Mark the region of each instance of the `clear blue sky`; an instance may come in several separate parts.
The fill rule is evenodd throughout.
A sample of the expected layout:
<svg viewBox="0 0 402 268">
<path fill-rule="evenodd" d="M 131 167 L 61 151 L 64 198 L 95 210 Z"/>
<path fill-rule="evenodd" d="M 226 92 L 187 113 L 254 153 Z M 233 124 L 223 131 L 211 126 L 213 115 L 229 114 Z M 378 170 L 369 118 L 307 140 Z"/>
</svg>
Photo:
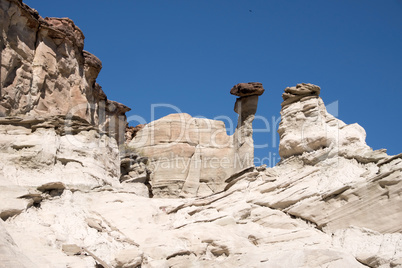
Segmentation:
<svg viewBox="0 0 402 268">
<path fill-rule="evenodd" d="M 402 0 L 336 0 L 324 1 L 234 0 L 130 1 L 24 0 L 27 4 L 38 10 L 43 17 L 70 17 L 85 33 L 85 49 L 99 57 L 104 65 L 98 79 L 109 99 L 115 100 L 133 108 L 127 116 L 138 115 L 149 121 L 151 117 L 151 104 L 169 103 L 194 116 L 201 115 L 210 118 L 222 115 L 228 116 L 235 120 L 236 116 L 232 109 L 236 98 L 228 93 L 235 83 L 253 81 L 262 82 L 266 91 L 260 99 L 258 113 L 270 121 L 279 116 L 281 97 L 284 88 L 302 82 L 312 83 L 321 86 L 321 96 L 326 104 L 339 101 L 339 118 L 347 123 L 358 123 L 366 129 L 368 145 L 376 149 L 387 148 L 390 155 L 402 152 L 401 134 L 402 130 Z M 255 144 L 269 144 L 268 148 L 256 149 L 255 155 L 260 158 L 277 152 L 277 145 L 272 133 L 254 133 Z M 165 108 L 158 108 L 155 117 L 161 117 L 175 111 Z M 255 126 L 264 127 L 261 120 Z"/>
</svg>

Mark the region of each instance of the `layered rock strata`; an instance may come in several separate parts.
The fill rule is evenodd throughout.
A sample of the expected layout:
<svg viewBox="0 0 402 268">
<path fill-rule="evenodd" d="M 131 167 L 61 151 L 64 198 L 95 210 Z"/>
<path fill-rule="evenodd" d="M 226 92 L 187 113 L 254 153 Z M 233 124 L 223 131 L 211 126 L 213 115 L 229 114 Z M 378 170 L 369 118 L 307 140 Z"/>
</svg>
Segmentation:
<svg viewBox="0 0 402 268">
<path fill-rule="evenodd" d="M 231 173 L 233 169 L 232 154 L 233 151 L 231 139 L 226 133 L 226 129 L 224 123 L 220 121 L 198 118 L 194 118 L 187 114 L 172 114 L 147 124 L 142 130 L 140 130 L 128 146 L 140 156 L 149 158 L 149 162 L 148 167 L 151 172 L 150 179 L 153 195 L 159 197 L 169 197 L 207 195 L 224 189 L 224 181 Z"/>
<path fill-rule="evenodd" d="M 240 96 L 235 103 L 235 112 L 239 114 L 237 127 L 233 136 L 227 136 L 225 122 L 214 120 L 194 118 L 187 114 L 172 114 L 150 123 L 136 131 L 135 137 L 128 143 L 128 147 L 135 151 L 138 155 L 149 158 L 150 182 L 153 195 L 157 197 L 184 197 L 205 196 L 223 190 L 231 175 L 247 168 L 253 167 L 254 149 L 252 135 L 252 124 L 257 108 L 258 98 L 264 91 L 261 83 L 242 83 L 233 87 L 230 93 Z"/>
<path fill-rule="evenodd" d="M 35 10 L 16 0 L 0 0 L 0 7 L 0 65 L 0 161 L 0 186 L 3 192 L 14 193 L 6 196 L 10 202 L 3 202 L 0 206 L 0 217 L 4 219 L 17 214 L 35 203 L 34 198 L 18 198 L 29 194 L 29 190 L 51 183 L 64 183 L 68 189 L 89 189 L 106 185 L 115 185 L 119 183 L 120 165 L 119 144 L 123 143 L 126 123 L 125 113 L 130 109 L 119 103 L 108 100 L 100 85 L 95 82 L 102 67 L 101 61 L 93 55 L 83 50 L 84 44 L 84 36 L 80 29 L 68 18 L 42 18 Z"/>
<path fill-rule="evenodd" d="M 299 84 L 295 87 L 287 87 L 283 96 L 283 100 L 281 112 L 281 120 L 278 131 L 280 136 L 279 153 L 282 159 L 297 155 L 302 155 L 303 153 L 316 151 L 320 149 L 326 149 L 330 155 L 335 155 L 340 154 L 348 158 L 355 158 L 364 163 L 375 162 L 385 157 L 386 153 L 382 150 L 374 151 L 365 143 L 366 134 L 364 129 L 360 125 L 356 124 L 347 125 L 327 112 L 325 105 L 319 96 L 320 92 L 320 87 L 310 84 Z M 328 156 L 325 153 L 324 157 Z"/>
<path fill-rule="evenodd" d="M 43 18 L 34 10 L 17 0 L 1 0 L 0 5 L 0 29 L 1 33 L 0 44 L 1 49 L 0 116 L 32 116 L 44 117 L 61 115 L 68 116 L 77 116 L 85 120 L 90 124 L 114 136 L 120 142 L 124 142 L 125 114 L 130 109 L 116 102 L 109 101 L 100 86 L 96 83 L 96 79 L 102 67 L 101 61 L 93 55 L 83 50 L 84 44 L 84 36 L 80 29 L 69 18 Z"/>
<path fill-rule="evenodd" d="M 398 197 L 402 194 L 401 175 L 402 162 L 401 155 L 393 156 L 388 156 L 385 150 L 372 150 L 365 142 L 366 134 L 363 128 L 357 124 L 348 125 L 328 113 L 322 100 L 319 96 L 320 88 L 310 84 L 300 84 L 295 87 L 286 88 L 284 93 L 281 113 L 282 119 L 279 128 L 280 139 L 279 152 L 282 158 L 281 164 L 273 169 L 280 177 L 262 193 L 270 192 L 260 202 L 275 208 L 280 208 L 291 214 L 308 220 L 315 223 L 320 228 L 325 228 L 332 231 L 352 225 L 361 227 L 384 233 L 402 232 L 398 219 L 402 218 L 402 200 Z"/>
<path fill-rule="evenodd" d="M 128 147 L 120 151 L 122 176 L 120 177 L 119 152 L 115 135 L 101 128 L 117 129 L 113 122 L 89 121 L 88 114 L 57 114 L 57 107 L 48 107 L 49 114 L 42 115 L 28 104 L 26 115 L 20 108 L 24 98 L 12 97 L 17 100 L 7 116 L 0 118 L 0 268 L 49 267 L 311 267 L 402 267 L 401 193 L 402 189 L 402 155 L 388 156 L 384 150 L 374 151 L 365 144 L 365 131 L 358 124 L 347 125 L 328 113 L 319 95 L 319 87 L 309 84 L 300 84 L 285 90 L 280 129 L 280 152 L 282 160 L 275 168 L 249 167 L 236 172 L 233 167 L 223 172 L 234 173 L 222 184 L 215 170 L 206 170 L 209 186 L 223 189 L 208 196 L 193 198 L 151 198 L 146 186 L 147 180 L 152 191 L 148 167 L 153 161 L 142 156 Z M 211 152 L 220 148 L 211 147 L 211 129 L 217 132 L 217 141 L 234 143 L 228 152 L 243 150 L 248 153 L 251 148 L 233 142 L 233 137 L 227 136 L 222 122 L 204 119 L 200 121 L 187 115 L 171 115 L 154 124 L 159 141 L 181 140 L 179 133 L 189 136 L 182 147 L 165 142 L 166 147 L 160 142 L 154 146 L 155 154 L 192 155 L 191 146 Z M 12 20 L 19 22 L 18 26 L 7 32 L 11 40 L 16 32 L 21 40 L 29 39 L 32 25 L 41 20 L 37 13 L 18 1 L 1 1 L 2 30 Z M 259 85 L 253 83 L 235 86 L 234 92 L 247 95 L 237 102 L 239 117 L 238 136 L 249 138 L 250 123 L 256 103 L 255 95 L 247 96 L 255 88 L 255 93 L 261 92 Z M 81 36 L 65 18 L 63 23 L 51 25 L 69 32 L 69 36 Z M 182 184 L 196 185 L 199 178 L 198 170 L 189 169 L 189 180 Z M 166 179 L 164 187 L 171 187 L 169 191 L 184 192 L 173 185 L 177 182 Z M 107 108 L 111 115 L 116 115 L 126 107 L 117 105 Z M 129 134 L 135 139 L 146 136 L 151 132 L 145 127 L 136 134 Z M 4 71 L 11 72 L 3 62 L 7 54 L 2 52 L 2 85 Z M 182 122 L 191 122 L 194 127 L 181 129 Z M 54 38 L 55 33 L 49 30 L 49 36 L 43 36 L 44 40 Z M 7 87 L 6 96 L 18 91 Z M 172 158 L 167 158 L 161 164 L 170 164 Z M 159 178 L 171 178 L 168 171 Z M 70 42 L 76 42 L 73 37 L 64 38 Z M 144 146 L 143 150 L 153 150 L 152 146 Z M 155 192 L 163 193 L 162 187 Z M 2 34 L 2 42 L 7 38 Z M 7 104 L 2 109 L 7 112 Z M 201 159 L 202 154 L 193 159 Z"/>
</svg>

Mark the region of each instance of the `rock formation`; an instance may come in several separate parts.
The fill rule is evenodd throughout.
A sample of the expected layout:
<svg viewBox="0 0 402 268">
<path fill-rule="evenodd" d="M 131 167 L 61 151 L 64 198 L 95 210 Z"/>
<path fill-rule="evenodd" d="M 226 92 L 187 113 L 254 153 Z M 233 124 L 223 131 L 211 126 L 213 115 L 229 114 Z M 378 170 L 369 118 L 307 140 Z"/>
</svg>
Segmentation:
<svg viewBox="0 0 402 268">
<path fill-rule="evenodd" d="M 255 167 L 243 157 L 253 154 L 252 137 L 252 123 L 259 95 L 264 91 L 260 83 L 238 84 L 230 91 L 238 96 L 234 110 L 240 115 L 234 136 L 228 136 L 223 122 L 192 117 L 186 114 L 170 115 L 136 129 L 128 128 L 127 143 L 123 144 L 126 125 L 124 112 L 129 108 L 108 100 L 95 80 L 101 66 L 96 57 L 83 51 L 83 35 L 70 19 L 43 19 L 36 12 L 17 0 L 0 0 L 1 51 L 0 166 L 0 268 L 49 267 L 326 267 L 402 267 L 402 154 L 390 156 L 383 150 L 373 151 L 365 142 L 365 130 L 357 124 L 347 125 L 328 113 L 320 96 L 320 87 L 308 83 L 285 89 L 281 112 L 282 119 L 279 129 L 281 162 L 273 168 Z M 229 159 L 227 168 L 201 167 L 209 158 Z M 238 169 L 232 162 L 236 153 L 245 165 Z M 188 161 L 175 163 L 175 158 Z"/>
<path fill-rule="evenodd" d="M 96 79 L 102 67 L 101 61 L 93 55 L 83 50 L 84 44 L 84 36 L 80 29 L 68 18 L 43 18 L 34 10 L 17 0 L 12 1 L 1 1 L 0 25 L 1 35 L 0 43 L 2 50 L 0 60 L 1 64 L 0 105 L 0 116 L 30 116 L 34 117 L 63 116 L 77 116 L 86 120 L 89 124 L 99 127 L 101 131 L 113 133 L 120 142 L 124 141 L 125 119 L 125 112 L 131 110 L 118 102 L 108 101 L 101 87 L 96 83 Z"/>
<path fill-rule="evenodd" d="M 236 100 L 234 111 L 239 114 L 238 125 L 233 136 L 227 136 L 225 123 L 221 121 L 198 118 L 194 118 L 187 114 L 172 114 L 148 124 L 136 132 L 135 137 L 128 143 L 128 147 L 134 151 L 136 155 L 149 158 L 150 182 L 152 194 L 157 197 L 186 197 L 205 196 L 223 190 L 232 175 L 245 169 L 253 167 L 254 149 L 252 135 L 252 122 L 257 109 L 258 98 L 264 91 L 261 83 L 241 83 L 232 88 L 231 93 L 241 97 Z M 130 128 L 128 136 L 132 136 Z M 135 176 L 139 175 L 134 172 Z"/>
<path fill-rule="evenodd" d="M 365 143 L 366 134 L 364 129 L 357 124 L 348 125 L 327 113 L 324 103 L 319 97 L 320 91 L 320 87 L 310 84 L 299 84 L 295 87 L 286 88 L 284 93 L 281 114 L 282 120 L 279 126 L 278 132 L 280 136 L 279 153 L 282 159 L 295 155 L 301 155 L 306 152 L 322 151 L 318 149 L 324 149 L 323 158 L 317 158 L 317 160 L 322 160 L 328 156 L 339 154 L 347 158 L 356 158 L 360 162 L 366 163 L 378 161 L 386 156 L 386 152 L 382 150 L 374 151 Z"/>
<path fill-rule="evenodd" d="M 319 96 L 320 88 L 310 84 L 300 84 L 295 87 L 286 88 L 284 93 L 281 113 L 282 119 L 278 130 L 280 137 L 279 153 L 282 158 L 280 165 L 273 170 L 279 170 L 283 179 L 277 180 L 278 185 L 274 187 L 271 198 L 267 195 L 265 199 L 272 207 L 284 209 L 288 213 L 308 220 L 315 223 L 320 227 L 335 230 L 353 225 L 358 226 L 385 233 L 402 232 L 402 227 L 398 219 L 402 218 L 401 200 L 397 197 L 402 193 L 400 172 L 402 167 L 401 156 L 388 156 L 385 150 L 373 151 L 365 142 L 366 133 L 362 127 L 357 124 L 347 125 L 340 120 L 327 113 L 324 103 Z M 282 176 L 288 171 L 293 169 L 306 170 L 302 173 Z M 294 183 L 294 188 L 288 185 Z M 374 199 L 379 202 L 371 203 Z M 299 189 L 296 193 L 293 189 Z M 286 202 L 281 201 L 282 197 Z M 272 204 L 270 200 L 275 200 Z"/>
<path fill-rule="evenodd" d="M 235 152 L 235 156 L 240 164 L 234 166 L 234 171 L 238 172 L 246 168 L 254 166 L 253 162 L 254 156 L 254 144 L 252 136 L 253 132 L 252 123 L 254 119 L 256 111 L 257 111 L 258 97 L 264 93 L 264 90 L 261 83 L 252 82 L 250 83 L 241 83 L 236 85 L 231 89 L 230 93 L 239 97 L 236 101 L 234 111 L 239 115 L 237 127 L 233 136 L 233 145 Z"/>
<path fill-rule="evenodd" d="M 1 54 L 0 109 L 0 160 L 0 186 L 3 190 L 18 194 L 11 203 L 18 204 L 17 208 L 10 208 L 7 201 L 0 204 L 0 217 L 5 219 L 18 213 L 33 204 L 32 198 L 17 198 L 28 194 L 30 186 L 34 189 L 44 184 L 61 182 L 71 189 L 86 189 L 119 183 L 118 178 L 120 174 L 120 158 L 118 145 L 123 142 L 126 123 L 125 113 L 130 109 L 119 103 L 108 100 L 101 87 L 95 82 L 102 65 L 100 60 L 93 55 L 83 50 L 84 36 L 81 31 L 70 19 L 44 18 L 40 17 L 37 12 L 19 1 L 9 1 L 1 0 L 0 5 Z"/>
</svg>

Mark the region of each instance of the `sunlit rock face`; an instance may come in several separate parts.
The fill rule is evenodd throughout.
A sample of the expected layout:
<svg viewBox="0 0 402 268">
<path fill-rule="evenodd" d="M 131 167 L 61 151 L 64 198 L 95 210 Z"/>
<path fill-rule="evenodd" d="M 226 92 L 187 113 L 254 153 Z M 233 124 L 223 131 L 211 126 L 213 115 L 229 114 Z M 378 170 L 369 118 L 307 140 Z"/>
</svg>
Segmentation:
<svg viewBox="0 0 402 268">
<path fill-rule="evenodd" d="M 243 165 L 238 165 L 234 166 L 234 172 L 238 172 L 246 168 L 253 166 L 254 156 L 254 151 L 253 130 L 252 123 L 255 117 L 255 114 L 257 110 L 258 100 L 258 95 L 251 95 L 249 96 L 239 97 L 236 101 L 235 105 L 234 110 L 238 115 L 238 122 L 237 127 L 233 135 L 233 140 L 234 156 Z"/>
<path fill-rule="evenodd" d="M 286 88 L 283 94 L 283 100 L 281 112 L 281 122 L 279 126 L 278 132 L 280 136 L 279 153 L 282 159 L 295 155 L 300 155 L 304 152 L 313 151 L 320 148 L 328 147 L 336 142 L 335 137 L 338 133 L 338 122 L 334 117 L 326 112 L 325 105 L 320 97 L 319 99 L 320 87 L 310 84 L 299 84 L 295 87 Z"/>
<path fill-rule="evenodd" d="M 194 118 L 187 114 L 172 114 L 148 124 L 138 132 L 134 139 L 129 143 L 129 147 L 133 148 L 139 155 L 148 157 L 150 162 L 148 165 L 151 172 L 151 183 L 154 196 L 164 197 L 208 195 L 223 190 L 225 184 L 225 180 L 232 174 L 234 166 L 233 145 L 231 137 L 227 135 L 224 123 L 220 121 L 198 118 Z"/>
<path fill-rule="evenodd" d="M 80 29 L 68 18 L 43 18 L 34 10 L 19 1 L 11 1 L 1 0 L 0 5 L 0 29 L 1 33 L 0 44 L 1 51 L 0 112 L 0 187 L 11 187 L 19 194 L 28 188 L 35 188 L 48 183 L 61 182 L 71 189 L 87 189 L 119 183 L 118 179 L 120 172 L 120 159 L 118 147 L 124 140 L 127 107 L 117 102 L 109 101 L 100 86 L 95 81 L 102 67 L 101 61 L 93 55 L 83 50 L 84 44 L 84 36 Z M 0 211 L 4 218 L 17 213 L 22 208 L 32 205 L 31 199 L 21 199 L 14 202 L 19 204 L 19 208 L 14 210 L 4 202 Z"/>
<path fill-rule="evenodd" d="M 73 188 L 89 188 L 98 187 L 105 184 L 113 184 L 119 174 L 120 163 L 118 146 L 114 138 L 104 135 L 100 135 L 98 130 L 94 127 L 90 128 L 84 123 L 81 127 L 78 119 L 72 121 L 75 127 L 74 132 L 63 129 L 66 123 L 62 117 L 49 117 L 40 121 L 36 118 L 19 120 L 14 122 L 10 119 L 0 119 L 0 160 L 0 185 L 39 186 L 43 184 L 59 180 Z"/>
<path fill-rule="evenodd" d="M 271 187 L 271 191 L 264 198 L 269 206 L 282 209 L 289 213 L 316 223 L 321 228 L 335 230 L 353 225 L 385 233 L 402 232 L 401 227 L 397 219 L 402 216 L 400 195 L 402 191 L 401 178 L 401 156 L 388 156 L 385 150 L 372 150 L 365 142 L 366 133 L 362 127 L 357 124 L 348 125 L 328 113 L 322 100 L 319 96 L 320 87 L 309 84 L 300 84 L 295 87 L 286 88 L 284 93 L 281 114 L 282 120 L 278 131 L 281 137 L 279 152 L 282 158 L 280 164 L 273 169 L 279 177 Z"/>
<path fill-rule="evenodd" d="M 329 155 L 334 154 L 342 154 L 350 158 L 354 157 L 363 162 L 369 162 L 381 159 L 387 155 L 381 151 L 374 151 L 365 143 L 366 133 L 364 129 L 358 124 L 347 125 L 327 112 L 324 102 L 319 96 L 321 88 L 315 85 L 302 83 L 295 86 L 286 88 L 282 96 L 283 98 L 281 113 L 281 120 L 278 131 L 280 136 L 279 153 L 283 160 L 291 156 L 301 155 L 304 153 L 313 152 L 320 149 L 327 149 Z"/>
<path fill-rule="evenodd" d="M 100 127 L 100 130 L 113 134 L 118 141 L 123 142 L 125 126 L 125 114 L 129 109 L 123 105 L 115 102 L 108 101 L 100 86 L 96 83 L 96 79 L 102 67 L 101 61 L 93 55 L 83 50 L 84 44 L 84 36 L 80 29 L 68 18 L 43 18 L 34 10 L 19 1 L 5 1 L 1 1 L 0 28 L 1 34 L 0 45 L 1 49 L 0 116 L 39 116 L 44 117 L 58 115 L 78 116 L 86 120 L 89 124 Z"/>
<path fill-rule="evenodd" d="M 280 130 L 280 163 L 273 168 L 251 166 L 246 156 L 253 154 L 251 125 L 257 106 L 258 97 L 264 91 L 260 83 L 240 83 L 230 91 L 237 96 L 235 111 L 239 116 L 237 129 L 232 136 L 228 136 L 223 122 L 192 117 L 187 114 L 174 114 L 136 128 L 126 127 L 124 114 L 125 106 L 108 100 L 95 81 L 101 65 L 96 57 L 82 51 L 83 35 L 69 19 L 43 19 L 33 10 L 16 0 L 0 0 L 1 50 L 0 183 L 0 268 L 51 267 L 283 267 L 402 267 L 402 155 L 388 156 L 384 150 L 373 151 L 365 142 L 365 130 L 356 124 L 347 125 L 328 113 L 319 95 L 320 87 L 309 84 L 302 84 L 285 89 Z M 66 54 L 60 54 L 58 46 L 66 47 Z M 127 137 L 127 144 L 119 146 L 122 142 L 122 134 Z"/>
<path fill-rule="evenodd" d="M 264 91 L 261 83 L 241 83 L 232 88 L 231 93 L 239 97 L 236 101 L 234 111 L 239 114 L 237 128 L 232 136 L 227 135 L 224 122 L 210 119 L 194 118 L 187 114 L 172 114 L 148 124 L 137 132 L 135 136 L 128 145 L 140 156 L 147 157 L 151 160 L 148 167 L 151 172 L 150 179 L 153 195 L 157 197 L 183 197 L 206 196 L 223 190 L 232 175 L 245 169 L 253 167 L 254 149 L 252 134 L 252 124 L 257 108 L 258 98 Z"/>
</svg>

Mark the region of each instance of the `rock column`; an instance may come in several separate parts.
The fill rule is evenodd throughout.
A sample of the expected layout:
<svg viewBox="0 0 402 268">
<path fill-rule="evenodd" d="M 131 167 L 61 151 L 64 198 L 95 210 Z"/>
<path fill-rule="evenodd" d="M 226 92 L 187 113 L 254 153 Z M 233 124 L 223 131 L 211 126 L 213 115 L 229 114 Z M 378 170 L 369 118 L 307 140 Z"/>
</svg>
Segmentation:
<svg viewBox="0 0 402 268">
<path fill-rule="evenodd" d="M 233 136 L 234 162 L 234 173 L 253 166 L 254 154 L 254 144 L 252 136 L 253 132 L 252 125 L 257 110 L 258 100 L 258 96 L 262 95 L 264 91 L 262 84 L 257 82 L 252 82 L 248 83 L 241 83 L 234 86 L 230 92 L 232 95 L 239 96 L 235 104 L 234 111 L 239 115 L 237 127 Z"/>
</svg>

